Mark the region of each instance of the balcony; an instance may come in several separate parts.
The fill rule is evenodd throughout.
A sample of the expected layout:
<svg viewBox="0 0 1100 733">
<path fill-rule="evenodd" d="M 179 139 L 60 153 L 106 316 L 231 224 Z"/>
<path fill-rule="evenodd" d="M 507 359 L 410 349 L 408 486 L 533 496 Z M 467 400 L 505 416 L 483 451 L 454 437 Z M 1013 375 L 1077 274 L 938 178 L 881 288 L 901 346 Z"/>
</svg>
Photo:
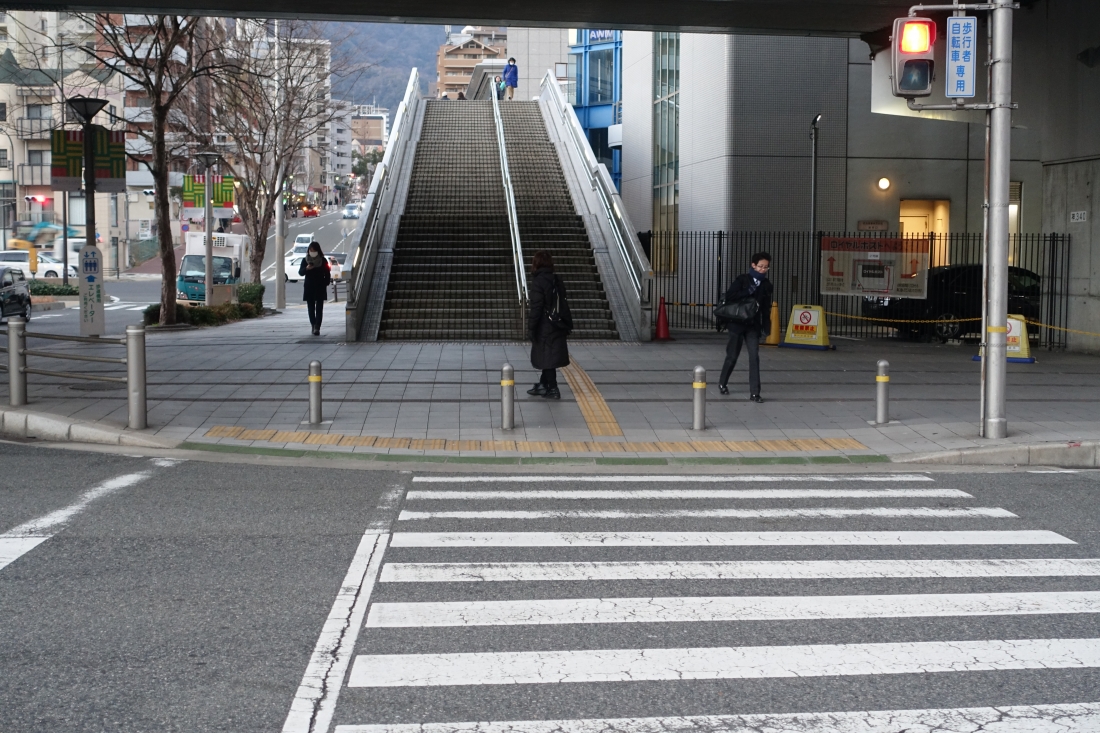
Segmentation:
<svg viewBox="0 0 1100 733">
<path fill-rule="evenodd" d="M 22 164 L 18 166 L 18 184 L 22 186 L 47 186 L 51 184 L 51 170 L 49 165 L 27 164 Z"/>
<path fill-rule="evenodd" d="M 17 137 L 24 140 L 36 140 L 49 139 L 52 131 L 58 124 L 51 118 L 19 118 L 17 121 Z"/>
</svg>

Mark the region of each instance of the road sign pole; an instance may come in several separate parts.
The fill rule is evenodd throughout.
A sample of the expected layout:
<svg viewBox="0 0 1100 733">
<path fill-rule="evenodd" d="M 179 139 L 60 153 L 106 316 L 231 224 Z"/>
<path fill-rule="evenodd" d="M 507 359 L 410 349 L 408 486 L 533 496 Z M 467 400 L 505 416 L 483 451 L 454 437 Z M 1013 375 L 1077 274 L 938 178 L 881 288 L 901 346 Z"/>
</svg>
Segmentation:
<svg viewBox="0 0 1100 733">
<path fill-rule="evenodd" d="M 286 305 L 285 270 L 285 219 L 284 184 L 282 172 L 281 167 L 276 182 L 279 190 L 275 212 L 275 310 L 285 309 Z"/>
<path fill-rule="evenodd" d="M 991 11 L 992 57 L 990 61 L 991 71 L 990 158 L 987 321 L 985 337 L 986 346 L 983 356 L 986 361 L 985 405 L 986 409 L 984 432 L 986 438 L 998 439 L 1007 437 L 1006 381 L 1007 336 L 1008 208 L 1011 150 L 1011 85 L 1012 63 L 1012 5 L 1010 0 L 997 0 L 995 9 Z"/>
<path fill-rule="evenodd" d="M 208 164 L 204 175 L 204 257 L 205 262 L 204 279 L 205 305 L 209 307 L 213 306 L 213 252 L 212 248 L 213 244 L 212 235 L 213 231 L 212 182 L 211 165 Z"/>
</svg>

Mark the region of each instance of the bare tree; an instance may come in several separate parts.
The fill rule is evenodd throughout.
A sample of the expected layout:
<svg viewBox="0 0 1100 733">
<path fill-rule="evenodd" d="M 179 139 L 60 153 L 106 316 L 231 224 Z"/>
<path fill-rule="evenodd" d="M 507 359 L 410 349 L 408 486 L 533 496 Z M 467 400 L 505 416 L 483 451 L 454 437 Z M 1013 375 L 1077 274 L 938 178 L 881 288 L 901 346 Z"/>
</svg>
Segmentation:
<svg viewBox="0 0 1100 733">
<path fill-rule="evenodd" d="M 259 282 L 276 205 L 281 207 L 284 181 L 295 172 L 298 158 L 310 149 L 323 151 L 326 144 L 317 142 L 340 112 L 331 101 L 330 79 L 358 72 L 343 59 L 340 48 L 341 38 L 322 38 L 322 25 L 298 20 L 237 20 L 234 36 L 223 44 L 224 51 L 237 65 L 236 71 L 211 80 L 214 117 L 208 127 L 193 126 L 191 136 L 221 151 L 224 164 L 238 184 L 236 202 L 246 231 L 252 240 L 251 275 L 253 282 Z M 195 123 L 200 115 L 187 115 Z"/>
<path fill-rule="evenodd" d="M 176 297 L 176 267 L 171 227 L 169 184 L 170 167 L 188 154 L 186 137 L 176 134 L 194 126 L 193 121 L 181 119 L 179 108 L 198 91 L 196 82 L 239 72 L 237 61 L 222 52 L 226 25 L 221 19 L 192 16 L 174 16 L 96 14 L 80 16 L 96 30 L 95 48 L 83 48 L 93 66 L 121 75 L 127 82 L 127 93 L 148 104 L 149 113 L 127 121 L 128 133 L 149 143 L 149 150 L 139 157 L 151 172 L 154 180 L 154 202 L 162 270 L 160 322 L 164 326 L 175 323 Z M 187 105 L 192 111 L 196 105 Z"/>
</svg>

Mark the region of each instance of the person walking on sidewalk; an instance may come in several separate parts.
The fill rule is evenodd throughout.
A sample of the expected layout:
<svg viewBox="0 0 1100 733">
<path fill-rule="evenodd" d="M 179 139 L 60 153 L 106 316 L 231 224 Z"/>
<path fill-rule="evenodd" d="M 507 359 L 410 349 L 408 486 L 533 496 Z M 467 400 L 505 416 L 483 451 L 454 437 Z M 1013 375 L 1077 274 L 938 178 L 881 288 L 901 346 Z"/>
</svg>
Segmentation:
<svg viewBox="0 0 1100 733">
<path fill-rule="evenodd" d="M 540 249 L 533 257 L 533 275 L 528 284 L 529 294 L 528 329 L 532 342 L 531 361 L 533 368 L 542 370 L 541 381 L 528 390 L 528 394 L 553 399 L 560 399 L 556 369 L 570 365 L 566 338 L 573 325 L 565 288 L 560 276 L 555 274 L 553 259 L 549 252 Z"/>
<path fill-rule="evenodd" d="M 508 63 L 503 72 L 503 80 L 506 86 L 507 96 L 509 100 L 513 99 L 514 93 L 518 85 L 518 69 L 515 58 L 509 58 Z"/>
<path fill-rule="evenodd" d="M 719 379 L 719 392 L 724 395 L 729 395 L 728 381 L 744 344 L 747 348 L 749 361 L 750 402 L 762 403 L 760 377 L 759 342 L 770 330 L 770 315 L 773 287 L 767 276 L 770 269 L 771 256 L 765 252 L 752 254 L 750 271 L 736 277 L 726 293 L 724 302 L 729 303 L 751 298 L 759 304 L 758 312 L 752 320 L 746 323 L 726 322 L 729 335 L 725 359 Z"/>
<path fill-rule="evenodd" d="M 308 313 L 313 335 L 319 335 L 322 322 L 324 302 L 327 298 L 327 288 L 332 281 L 330 268 L 327 259 L 324 255 L 318 242 L 312 241 L 308 248 L 306 256 L 301 262 L 298 275 L 304 277 L 303 299 L 307 304 Z"/>
</svg>

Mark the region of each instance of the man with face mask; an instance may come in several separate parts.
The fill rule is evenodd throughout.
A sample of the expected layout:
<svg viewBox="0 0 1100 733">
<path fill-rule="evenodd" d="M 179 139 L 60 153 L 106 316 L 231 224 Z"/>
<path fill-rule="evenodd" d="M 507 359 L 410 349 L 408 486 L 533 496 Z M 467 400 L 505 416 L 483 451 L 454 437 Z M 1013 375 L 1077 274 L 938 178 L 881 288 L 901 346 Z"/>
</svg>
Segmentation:
<svg viewBox="0 0 1100 733">
<path fill-rule="evenodd" d="M 515 90 L 518 85 L 518 67 L 514 57 L 508 59 L 508 64 L 505 68 L 503 74 L 503 80 L 506 86 L 507 98 L 512 101 Z"/>
</svg>

